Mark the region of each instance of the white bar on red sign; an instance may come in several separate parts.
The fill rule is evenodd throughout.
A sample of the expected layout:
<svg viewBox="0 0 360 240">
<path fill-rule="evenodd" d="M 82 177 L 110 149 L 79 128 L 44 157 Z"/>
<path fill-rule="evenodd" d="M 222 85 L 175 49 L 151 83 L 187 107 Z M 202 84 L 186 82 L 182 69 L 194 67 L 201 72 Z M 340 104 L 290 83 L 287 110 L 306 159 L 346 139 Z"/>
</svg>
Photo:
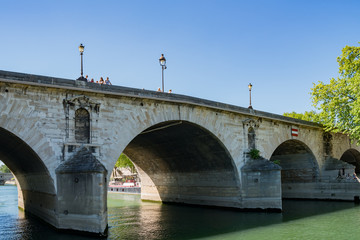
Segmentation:
<svg viewBox="0 0 360 240">
<path fill-rule="evenodd" d="M 292 128 L 291 131 L 291 135 L 294 136 L 298 136 L 298 129 L 296 129 Z"/>
</svg>

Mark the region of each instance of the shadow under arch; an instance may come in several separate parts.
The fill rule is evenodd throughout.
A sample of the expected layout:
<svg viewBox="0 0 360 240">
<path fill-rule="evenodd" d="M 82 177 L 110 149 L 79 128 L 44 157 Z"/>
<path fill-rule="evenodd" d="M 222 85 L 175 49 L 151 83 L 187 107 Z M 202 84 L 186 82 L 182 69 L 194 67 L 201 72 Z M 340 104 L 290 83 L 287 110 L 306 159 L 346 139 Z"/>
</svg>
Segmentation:
<svg viewBox="0 0 360 240">
<path fill-rule="evenodd" d="M 360 174 L 360 152 L 358 150 L 354 149 L 348 149 L 348 150 L 344 152 L 340 159 L 340 160 L 348 163 L 355 166 L 355 172 L 358 174 Z"/>
<path fill-rule="evenodd" d="M 18 205 L 26 211 L 32 213 L 41 218 L 46 219 L 52 218 L 50 211 L 52 212 L 56 207 L 56 193 L 53 180 L 43 162 L 30 146 L 17 136 L 6 129 L 0 127 L 0 159 L 11 171 L 15 176 L 18 183 Z"/>
<path fill-rule="evenodd" d="M 231 157 L 228 151 L 221 141 L 209 131 L 198 125 L 185 121 L 169 121 L 157 124 L 145 130 L 133 139 L 124 150 L 124 154 L 126 154 L 136 166 L 139 171 L 142 185 L 142 199 L 169 202 L 230 207 L 239 207 L 240 195 L 240 186 L 239 175 Z"/>
<path fill-rule="evenodd" d="M 292 185 L 290 184 L 305 183 L 309 183 L 316 182 L 319 177 L 319 168 L 318 164 L 314 155 L 308 146 L 304 143 L 298 140 L 287 140 L 278 146 L 273 153 L 269 160 L 279 164 L 282 168 L 281 172 L 282 192 L 283 197 L 289 196 L 296 197 L 298 185 Z M 285 188 L 284 184 L 288 184 Z"/>
</svg>

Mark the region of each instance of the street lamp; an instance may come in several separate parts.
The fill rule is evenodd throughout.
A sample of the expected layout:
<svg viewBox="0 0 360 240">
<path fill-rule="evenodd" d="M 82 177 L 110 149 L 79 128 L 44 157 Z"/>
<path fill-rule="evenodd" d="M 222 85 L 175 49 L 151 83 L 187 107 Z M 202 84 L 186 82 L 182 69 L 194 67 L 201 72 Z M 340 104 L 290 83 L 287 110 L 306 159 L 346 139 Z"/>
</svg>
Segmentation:
<svg viewBox="0 0 360 240">
<path fill-rule="evenodd" d="M 160 66 L 162 67 L 162 92 L 164 92 L 164 71 L 167 67 L 166 66 L 166 60 L 163 53 L 162 55 L 161 53 L 161 57 L 159 59 Z"/>
<path fill-rule="evenodd" d="M 252 85 L 250 82 L 248 86 L 249 90 L 249 97 L 250 103 L 248 108 L 250 109 L 254 109 L 252 108 L 251 99 L 251 93 Z"/>
<path fill-rule="evenodd" d="M 80 54 L 81 58 L 81 76 L 76 80 L 87 81 L 87 79 L 83 77 L 83 59 L 84 45 L 80 44 L 79 49 Z"/>
</svg>

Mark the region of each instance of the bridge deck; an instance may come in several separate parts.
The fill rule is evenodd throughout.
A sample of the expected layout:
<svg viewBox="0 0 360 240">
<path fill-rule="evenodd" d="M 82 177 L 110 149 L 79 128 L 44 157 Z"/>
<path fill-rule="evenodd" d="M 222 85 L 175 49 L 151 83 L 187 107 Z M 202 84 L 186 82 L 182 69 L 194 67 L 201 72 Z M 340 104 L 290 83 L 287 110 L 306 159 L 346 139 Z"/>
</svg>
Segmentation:
<svg viewBox="0 0 360 240">
<path fill-rule="evenodd" d="M 208 100 L 179 94 L 159 92 L 155 91 L 118 86 L 94 83 L 44 76 L 29 74 L 12 72 L 0 70 L 0 82 L 5 82 L 48 87 L 66 89 L 78 90 L 105 94 L 131 97 L 155 100 L 200 106 L 206 107 L 218 110 L 243 114 L 257 117 L 261 117 L 294 124 L 308 126 L 316 128 L 320 128 L 321 126 L 315 123 L 292 118 L 287 117 L 280 115 L 256 110 Z"/>
</svg>

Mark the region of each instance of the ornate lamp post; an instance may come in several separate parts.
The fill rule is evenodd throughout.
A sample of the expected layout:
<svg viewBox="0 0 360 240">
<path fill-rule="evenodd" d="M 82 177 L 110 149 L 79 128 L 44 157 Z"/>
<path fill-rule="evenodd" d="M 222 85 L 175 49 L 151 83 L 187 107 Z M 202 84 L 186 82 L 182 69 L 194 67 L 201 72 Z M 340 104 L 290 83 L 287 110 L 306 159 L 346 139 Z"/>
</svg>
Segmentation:
<svg viewBox="0 0 360 240">
<path fill-rule="evenodd" d="M 81 58 L 81 76 L 76 80 L 87 81 L 87 79 L 83 77 L 83 59 L 84 45 L 80 44 L 79 49 L 80 54 Z"/>
<path fill-rule="evenodd" d="M 164 71 L 167 67 L 166 66 L 166 60 L 163 53 L 162 55 L 161 53 L 161 57 L 159 59 L 160 66 L 162 67 L 162 92 L 164 92 Z"/>
<path fill-rule="evenodd" d="M 250 103 L 248 108 L 250 109 L 254 109 L 252 108 L 251 99 L 251 93 L 252 85 L 250 82 L 248 86 L 249 90 L 249 97 Z"/>
</svg>

